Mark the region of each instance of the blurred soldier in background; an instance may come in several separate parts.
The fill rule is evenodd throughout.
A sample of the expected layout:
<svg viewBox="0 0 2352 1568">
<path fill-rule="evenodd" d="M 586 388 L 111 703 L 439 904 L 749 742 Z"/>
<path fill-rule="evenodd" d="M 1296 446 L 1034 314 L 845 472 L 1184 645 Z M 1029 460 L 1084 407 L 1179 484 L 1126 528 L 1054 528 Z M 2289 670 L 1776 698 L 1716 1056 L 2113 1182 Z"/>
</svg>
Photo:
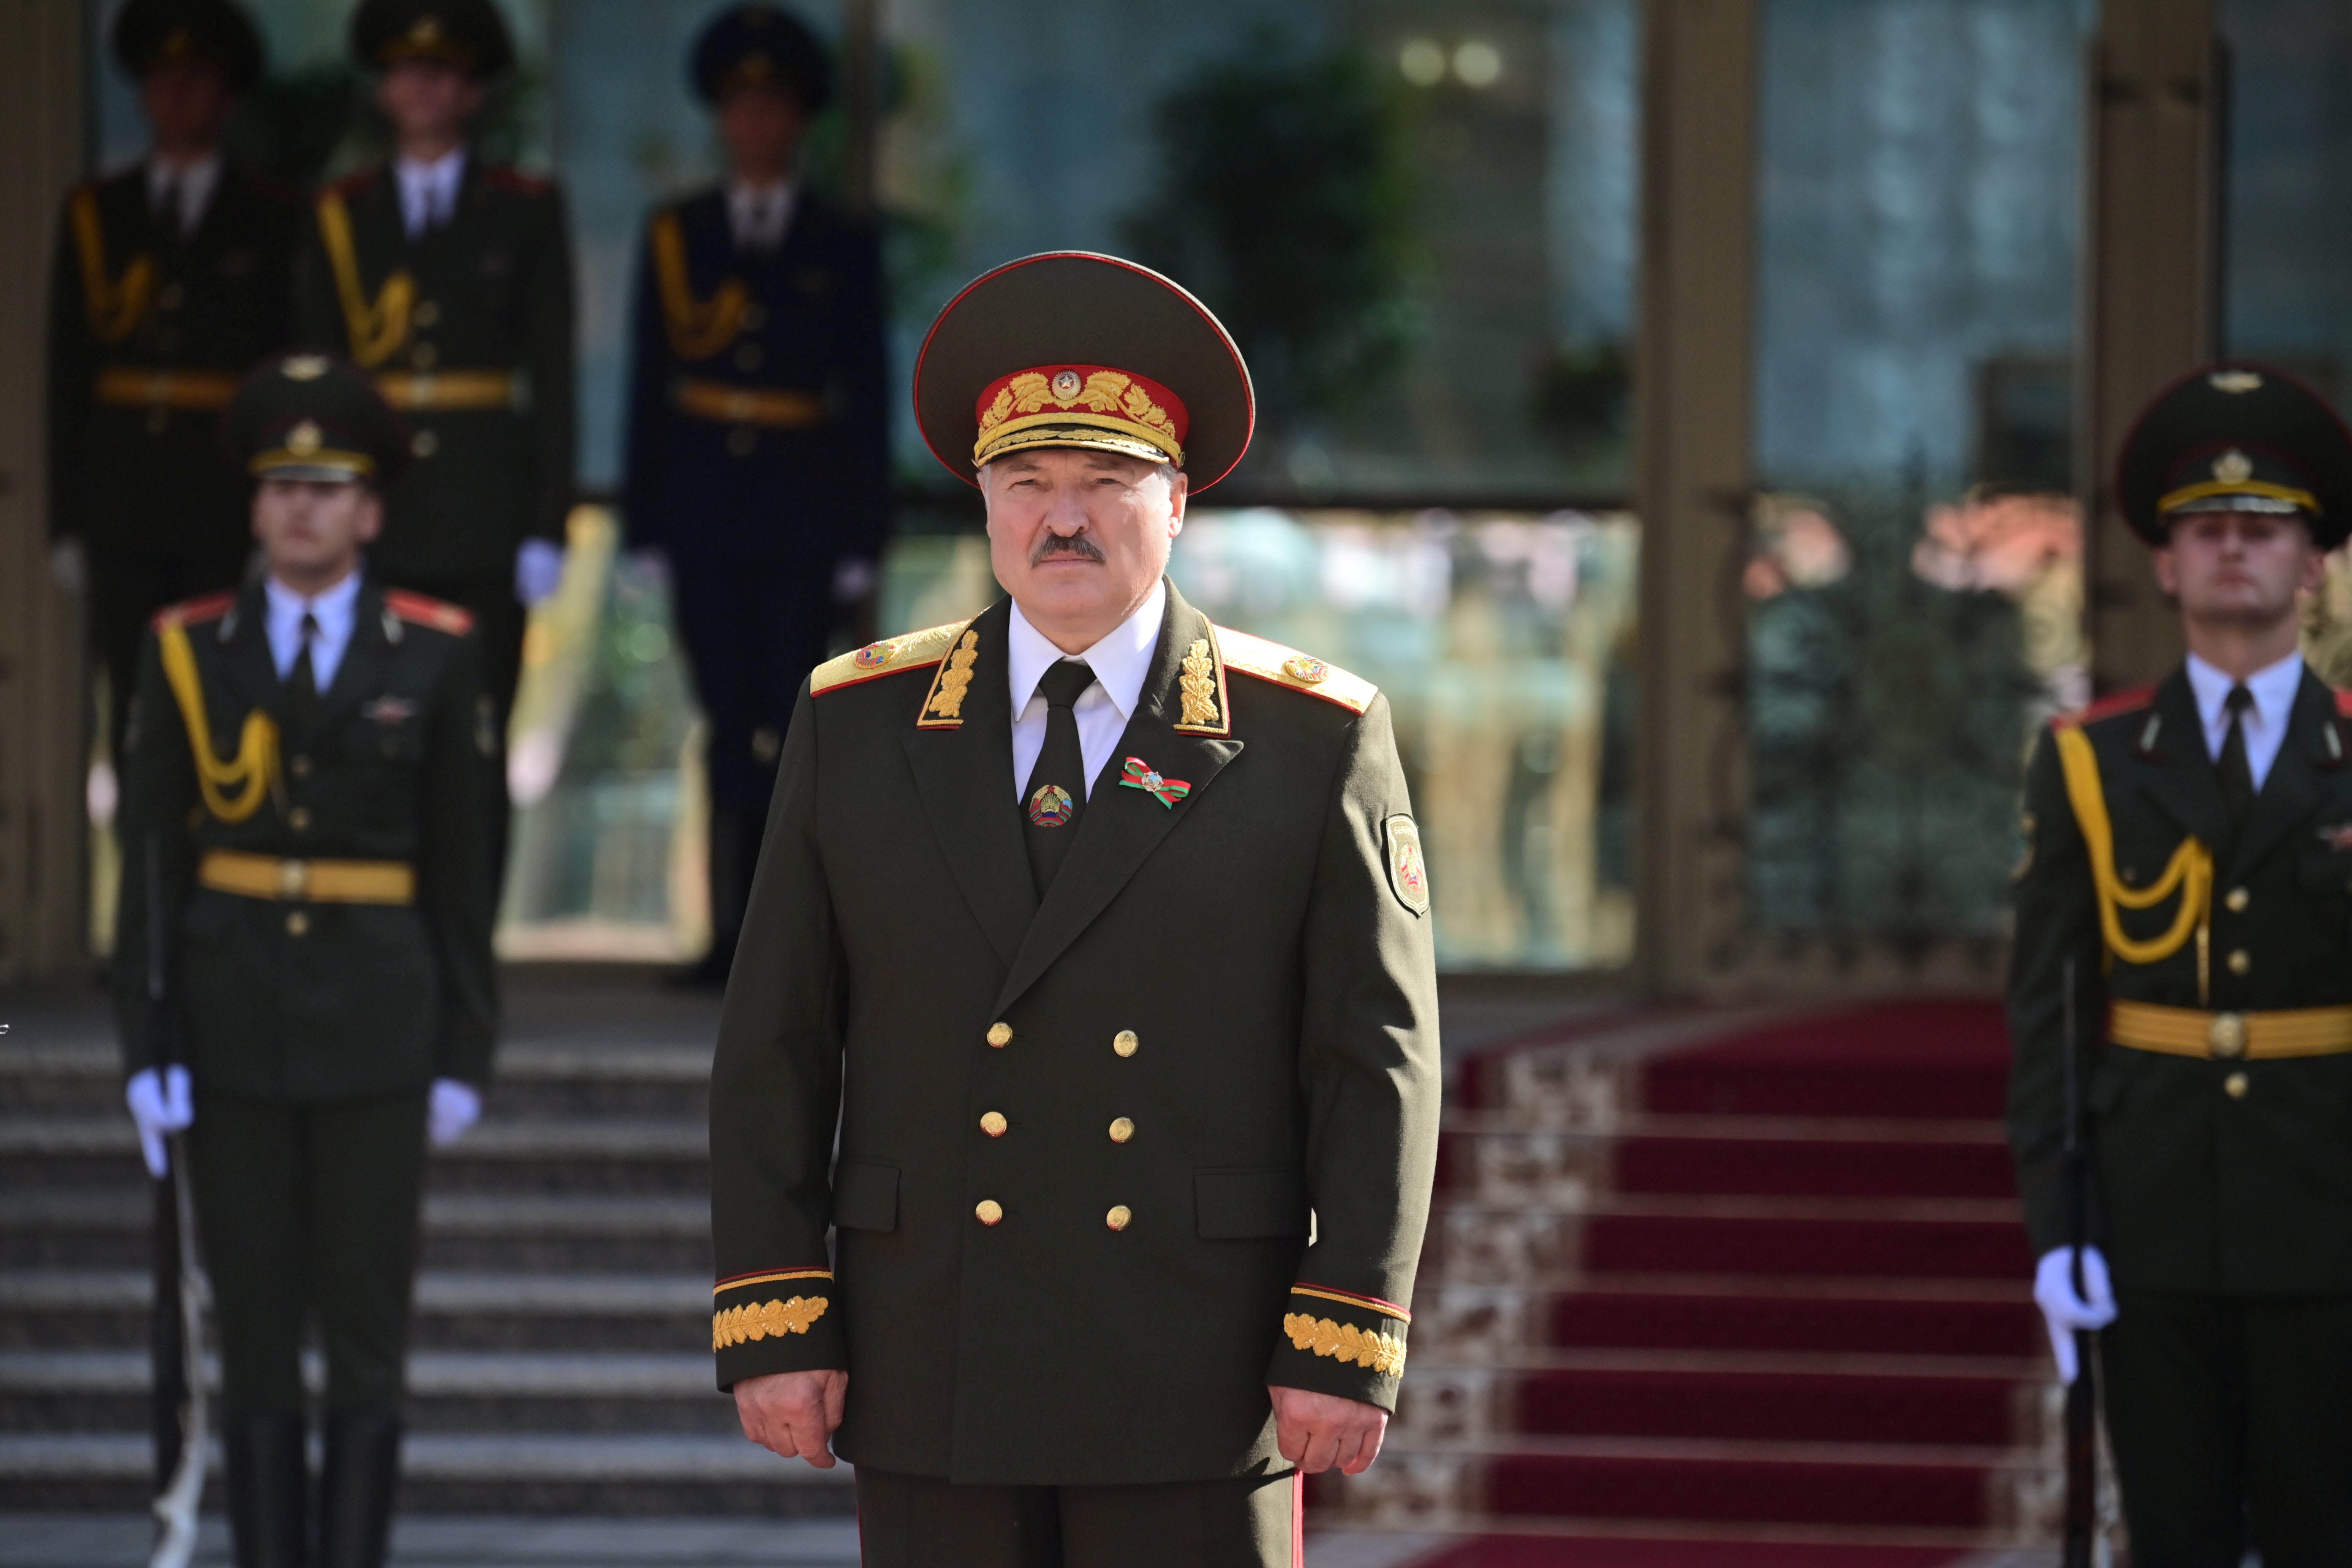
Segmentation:
<svg viewBox="0 0 2352 1568">
<path fill-rule="evenodd" d="M 251 548 L 242 485 L 220 465 L 217 422 L 242 374 L 287 339 L 287 264 L 297 214 L 293 202 L 226 164 L 219 142 L 236 96 L 252 87 L 263 72 L 263 47 L 249 19 L 229 0 L 128 0 L 115 18 L 110 42 L 117 62 L 139 82 L 139 100 L 153 140 L 147 158 L 121 173 L 78 186 L 64 205 L 52 271 L 48 338 L 49 519 L 58 574 L 68 589 L 88 591 L 89 639 L 110 682 L 113 753 L 120 759 L 123 721 L 147 619 L 168 602 L 235 585 Z"/>
<path fill-rule="evenodd" d="M 691 58 L 694 88 L 715 110 L 730 179 L 650 216 L 635 291 L 625 512 L 629 546 L 664 556 L 674 585 L 675 612 L 707 721 L 712 950 L 688 979 L 723 984 L 741 926 L 782 743 L 800 684 L 824 656 L 837 605 L 861 604 L 872 592 L 887 510 L 884 322 L 878 254 L 873 234 L 808 187 L 795 166 L 805 128 L 830 96 L 824 49 L 801 22 L 771 5 L 744 4 L 725 11 L 705 29 Z"/>
<path fill-rule="evenodd" d="M 352 45 L 362 68 L 376 73 L 376 101 L 393 126 L 394 161 L 322 192 L 308 241 L 295 266 L 299 336 L 366 369 L 412 429 L 410 473 L 386 492 L 383 536 L 369 552 L 371 572 L 383 581 L 461 604 L 476 619 L 500 742 L 520 673 L 526 606 L 551 594 L 559 578 L 574 471 L 573 270 L 562 199 L 551 183 L 481 163 L 464 140 L 492 81 L 513 64 L 512 43 L 491 0 L 364 0 L 352 20 Z"/>
<path fill-rule="evenodd" d="M 237 391 L 226 422 L 230 451 L 260 484 L 249 511 L 268 574 L 262 583 L 163 610 L 147 644 L 128 742 L 115 996 L 131 1110 L 151 1171 L 165 1173 L 168 1134 L 185 1130 L 195 1215 L 215 1295 L 222 1365 L 226 1495 L 239 1568 L 375 1568 L 382 1563 L 399 1466 L 404 1359 L 426 1140 L 450 1142 L 478 1116 L 495 1033 L 489 796 L 480 777 L 497 746 L 479 699 L 479 655 L 466 611 L 363 578 L 360 556 L 383 518 L 377 487 L 398 477 L 409 437 L 362 374 L 322 355 L 271 361 Z M 315 1556 L 310 1553 L 302 1342 L 314 1318 L 326 1360 L 324 1458 Z"/>
</svg>

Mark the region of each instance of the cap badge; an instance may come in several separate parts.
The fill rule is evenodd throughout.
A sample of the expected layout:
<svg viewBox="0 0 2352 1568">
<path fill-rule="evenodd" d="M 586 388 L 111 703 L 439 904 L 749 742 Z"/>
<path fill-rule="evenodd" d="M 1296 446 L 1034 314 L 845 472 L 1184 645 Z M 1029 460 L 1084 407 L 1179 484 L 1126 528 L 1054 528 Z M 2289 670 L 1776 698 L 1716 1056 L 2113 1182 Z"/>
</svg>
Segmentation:
<svg viewBox="0 0 2352 1568">
<path fill-rule="evenodd" d="M 297 457 L 307 457 L 319 451 L 322 444 L 322 434 L 319 426 L 313 421 L 305 419 L 291 428 L 286 439 L 286 449 Z"/>
<path fill-rule="evenodd" d="M 1042 827 L 1056 827 L 1066 825 L 1075 814 L 1073 797 L 1059 785 L 1047 784 L 1040 786 L 1032 795 L 1027 807 L 1027 818 L 1031 825 Z"/>
<path fill-rule="evenodd" d="M 1427 873 L 1417 825 L 1410 816 L 1400 814 L 1386 818 L 1384 825 L 1391 885 L 1395 895 L 1409 911 L 1419 917 L 1428 914 L 1431 900 Z"/>
<path fill-rule="evenodd" d="M 1066 405 L 1076 401 L 1084 384 L 1076 370 L 1065 369 L 1056 373 L 1051 379 L 1051 390 L 1055 400 Z"/>
<path fill-rule="evenodd" d="M 165 58 L 177 58 L 192 53 L 194 47 L 194 41 L 187 27 L 174 28 L 161 47 L 161 52 Z"/>
<path fill-rule="evenodd" d="M 324 355 L 302 354 L 287 357 L 281 363 L 281 373 L 288 379 L 299 382 L 305 382 L 316 379 L 326 373 L 330 363 Z"/>
<path fill-rule="evenodd" d="M 2244 453 L 2233 448 L 2225 452 L 2212 462 L 2211 470 L 2215 479 L 2225 484 L 2241 484 L 2252 478 L 2253 465 Z"/>
<path fill-rule="evenodd" d="M 429 46 L 438 41 L 441 36 L 441 25 L 437 16 L 427 13 L 419 18 L 413 26 L 407 37 L 410 43 L 422 46 Z"/>
<path fill-rule="evenodd" d="M 1165 807 L 1171 809 L 1190 793 L 1191 785 L 1185 781 L 1166 778 L 1139 757 L 1129 756 L 1124 759 L 1119 784 L 1146 792 L 1160 802 Z"/>
<path fill-rule="evenodd" d="M 2212 373 L 2208 377 L 2209 383 L 2213 388 L 2225 394 L 2237 395 L 2258 390 L 2264 382 L 2260 374 L 2243 370 L 2224 370 Z"/>
</svg>

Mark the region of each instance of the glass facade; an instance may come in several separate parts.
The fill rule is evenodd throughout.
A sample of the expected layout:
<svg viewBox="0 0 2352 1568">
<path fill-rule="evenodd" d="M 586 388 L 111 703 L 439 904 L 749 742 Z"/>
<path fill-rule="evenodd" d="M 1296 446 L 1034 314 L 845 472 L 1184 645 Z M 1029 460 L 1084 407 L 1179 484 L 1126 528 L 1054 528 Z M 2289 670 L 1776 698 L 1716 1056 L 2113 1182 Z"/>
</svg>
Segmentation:
<svg viewBox="0 0 2352 1568">
<path fill-rule="evenodd" d="M 2000 931 L 2022 749 L 2037 717 L 2087 695 L 2079 626 L 2081 537 L 2069 460 L 2083 44 L 2094 13 L 2077 0 L 1765 0 L 1760 37 L 1754 432 L 1758 487 L 1741 581 L 1746 602 L 1748 900 L 1752 924 L 1768 932 L 1911 944 Z"/>
</svg>

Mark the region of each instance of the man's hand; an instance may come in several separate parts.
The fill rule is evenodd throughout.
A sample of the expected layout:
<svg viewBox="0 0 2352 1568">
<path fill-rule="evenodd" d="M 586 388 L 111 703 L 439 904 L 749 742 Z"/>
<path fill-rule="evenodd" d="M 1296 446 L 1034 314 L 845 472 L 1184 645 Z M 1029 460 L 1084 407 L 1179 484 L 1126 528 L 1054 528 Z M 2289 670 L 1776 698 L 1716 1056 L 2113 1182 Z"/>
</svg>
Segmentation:
<svg viewBox="0 0 2352 1568">
<path fill-rule="evenodd" d="M 1277 1426 L 1277 1445 L 1283 1457 L 1311 1475 L 1337 1467 L 1346 1475 L 1359 1475 L 1370 1466 L 1381 1449 L 1389 1414 L 1371 1404 L 1296 1388 L 1268 1385 Z"/>
<path fill-rule="evenodd" d="M 739 1381 L 732 1388 L 744 1436 L 783 1458 L 801 1458 L 817 1468 L 830 1468 L 836 1463 L 827 1443 L 843 1418 L 847 1373 L 840 1369 L 773 1373 Z"/>
</svg>

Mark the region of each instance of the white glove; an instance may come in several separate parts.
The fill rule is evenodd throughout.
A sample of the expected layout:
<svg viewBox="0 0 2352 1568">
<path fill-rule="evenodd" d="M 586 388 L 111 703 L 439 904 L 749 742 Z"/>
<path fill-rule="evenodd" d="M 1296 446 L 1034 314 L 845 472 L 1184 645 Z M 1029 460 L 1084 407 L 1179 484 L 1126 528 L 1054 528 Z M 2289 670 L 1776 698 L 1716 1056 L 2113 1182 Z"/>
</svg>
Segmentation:
<svg viewBox="0 0 2352 1568">
<path fill-rule="evenodd" d="M 74 537 L 58 540 L 52 546 L 50 560 L 53 579 L 58 588 L 66 594 L 78 596 L 83 593 L 87 581 L 87 555 L 82 542 Z"/>
<path fill-rule="evenodd" d="M 877 578 L 876 565 L 871 560 L 855 557 L 845 557 L 837 562 L 831 587 L 832 600 L 837 604 L 849 604 L 864 597 L 874 587 Z"/>
<path fill-rule="evenodd" d="M 446 1079 L 434 1079 L 429 1092 L 427 1129 L 430 1143 L 438 1148 L 454 1142 L 478 1121 L 482 1104 L 478 1089 L 463 1081 Z"/>
<path fill-rule="evenodd" d="M 2073 1278 L 2073 1248 L 2060 1247 L 2042 1255 L 2037 1266 L 2034 1298 L 2042 1312 L 2062 1382 L 2071 1385 L 2079 1373 L 2074 1335 L 2077 1331 L 2097 1331 L 2112 1323 L 2117 1315 L 2109 1273 L 2102 1253 L 2095 1247 L 2082 1248 L 2083 1295 L 2075 1292 Z"/>
<path fill-rule="evenodd" d="M 129 1079 L 125 1092 L 126 1103 L 136 1126 L 145 1164 L 152 1177 L 161 1180 L 169 1171 L 168 1134 L 186 1130 L 194 1121 L 190 1078 L 185 1068 L 173 1065 L 159 1074 L 155 1068 L 142 1069 Z"/>
<path fill-rule="evenodd" d="M 518 599 L 525 607 L 534 606 L 551 595 L 560 584 L 563 571 L 565 552 L 562 546 L 544 540 L 529 538 L 519 546 L 515 562 L 515 592 Z"/>
</svg>

